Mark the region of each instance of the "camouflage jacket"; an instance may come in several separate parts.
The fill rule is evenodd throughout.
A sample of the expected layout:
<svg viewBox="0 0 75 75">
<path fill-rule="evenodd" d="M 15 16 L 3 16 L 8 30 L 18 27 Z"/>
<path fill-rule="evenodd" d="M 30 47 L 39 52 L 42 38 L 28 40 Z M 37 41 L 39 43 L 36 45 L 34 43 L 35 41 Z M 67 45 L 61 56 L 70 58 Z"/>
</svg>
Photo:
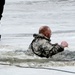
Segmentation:
<svg viewBox="0 0 75 75">
<path fill-rule="evenodd" d="M 33 53 L 41 57 L 46 57 L 47 58 L 51 57 L 51 56 L 63 51 L 65 49 L 63 47 L 57 44 L 52 44 L 50 43 L 50 39 L 49 39 L 41 34 L 34 34 L 33 36 L 34 38 L 29 47 L 28 50 Z"/>
</svg>

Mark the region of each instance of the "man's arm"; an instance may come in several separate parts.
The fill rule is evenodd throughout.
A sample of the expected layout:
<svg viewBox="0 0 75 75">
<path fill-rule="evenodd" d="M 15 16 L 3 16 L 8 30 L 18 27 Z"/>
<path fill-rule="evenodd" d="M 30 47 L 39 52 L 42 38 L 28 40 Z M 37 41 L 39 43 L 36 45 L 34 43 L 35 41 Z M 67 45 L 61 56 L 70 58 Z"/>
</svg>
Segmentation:
<svg viewBox="0 0 75 75">
<path fill-rule="evenodd" d="M 44 56 L 48 58 L 51 57 L 56 54 L 60 52 L 64 51 L 64 47 L 60 46 L 62 45 L 54 44 L 54 45 L 50 43 L 47 43 L 43 45 L 43 49 L 45 54 L 43 54 Z"/>
<path fill-rule="evenodd" d="M 48 42 L 45 43 L 44 48 L 43 48 L 46 54 L 47 58 L 52 56 L 60 52 L 64 51 L 64 48 L 67 47 L 68 47 L 68 43 L 66 41 L 62 41 L 60 45 L 56 43 L 57 44 L 52 44 Z"/>
<path fill-rule="evenodd" d="M 49 51 L 49 55 L 52 56 L 60 52 L 64 51 L 64 47 L 61 47 L 63 46 L 56 44 L 58 45 L 53 46 L 53 48 Z"/>
</svg>

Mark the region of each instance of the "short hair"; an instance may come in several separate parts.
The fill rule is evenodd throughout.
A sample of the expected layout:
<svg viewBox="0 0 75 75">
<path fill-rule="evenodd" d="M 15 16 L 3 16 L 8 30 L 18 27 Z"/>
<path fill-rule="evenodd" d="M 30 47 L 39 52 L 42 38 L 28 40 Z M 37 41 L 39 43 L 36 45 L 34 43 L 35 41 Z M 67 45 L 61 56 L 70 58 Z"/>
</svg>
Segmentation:
<svg viewBox="0 0 75 75">
<path fill-rule="evenodd" d="M 40 26 L 39 33 L 43 33 L 47 31 L 49 28 L 48 26 L 42 26 L 41 28 Z"/>
</svg>

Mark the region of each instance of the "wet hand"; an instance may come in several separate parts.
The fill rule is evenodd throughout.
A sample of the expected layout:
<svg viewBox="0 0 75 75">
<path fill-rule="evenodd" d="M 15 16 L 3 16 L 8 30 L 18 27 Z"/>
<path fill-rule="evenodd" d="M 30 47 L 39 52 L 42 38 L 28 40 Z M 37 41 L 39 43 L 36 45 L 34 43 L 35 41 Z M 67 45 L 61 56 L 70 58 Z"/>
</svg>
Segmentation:
<svg viewBox="0 0 75 75">
<path fill-rule="evenodd" d="M 61 46 L 65 48 L 66 47 L 68 47 L 68 43 L 66 41 L 62 41 L 61 44 Z"/>
</svg>

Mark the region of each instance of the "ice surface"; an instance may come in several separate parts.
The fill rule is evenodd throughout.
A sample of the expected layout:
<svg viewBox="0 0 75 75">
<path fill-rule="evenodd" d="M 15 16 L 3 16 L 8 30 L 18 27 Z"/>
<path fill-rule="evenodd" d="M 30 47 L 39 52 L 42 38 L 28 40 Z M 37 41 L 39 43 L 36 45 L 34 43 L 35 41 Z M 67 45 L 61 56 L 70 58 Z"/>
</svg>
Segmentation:
<svg viewBox="0 0 75 75">
<path fill-rule="evenodd" d="M 45 75 L 59 75 L 57 74 L 64 75 L 62 74 L 68 75 L 72 75 L 72 73 L 68 73 L 56 71 L 50 70 L 41 70 L 39 69 L 35 70 L 31 68 L 23 68 L 13 67 L 16 66 L 16 65 L 25 67 L 28 66 L 34 67 L 34 66 L 38 67 L 42 66 L 43 67 L 48 67 L 55 66 L 52 68 L 62 69 L 71 71 L 75 71 L 73 66 L 75 66 L 75 61 L 71 61 L 73 60 L 75 60 L 75 52 L 74 54 L 75 48 L 75 28 L 75 1 L 73 0 L 6 0 L 6 3 L 4 11 L 2 21 L 1 19 L 2 38 L 0 42 L 0 74 L 3 75 L 25 75 L 33 75 L 37 74 L 38 75 L 39 73 Z M 43 58 L 43 59 L 36 56 L 29 56 L 25 55 L 25 51 L 26 51 L 32 39 L 33 39 L 32 34 L 34 33 L 38 33 L 38 30 L 41 25 L 47 25 L 51 28 L 53 33 L 52 32 L 51 42 L 54 43 L 59 43 L 64 40 L 68 42 L 69 43 L 69 47 L 65 49 L 65 52 L 61 53 L 60 53 L 52 58 L 53 59 L 47 59 Z M 70 61 L 60 61 L 58 60 L 63 60 L 64 58 L 64 60 L 69 59 Z M 57 59 L 58 61 L 55 60 Z M 69 67 L 66 67 L 67 66 Z M 32 74 L 31 73 L 32 71 Z"/>
</svg>

